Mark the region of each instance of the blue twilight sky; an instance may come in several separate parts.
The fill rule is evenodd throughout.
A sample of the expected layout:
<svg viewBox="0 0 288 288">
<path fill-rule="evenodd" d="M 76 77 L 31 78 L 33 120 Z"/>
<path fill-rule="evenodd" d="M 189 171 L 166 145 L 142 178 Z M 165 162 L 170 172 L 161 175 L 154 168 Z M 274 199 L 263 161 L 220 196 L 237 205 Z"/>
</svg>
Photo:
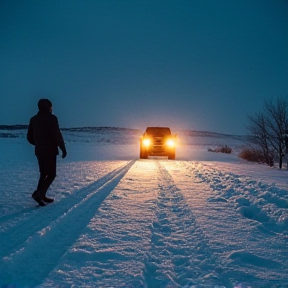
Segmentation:
<svg viewBox="0 0 288 288">
<path fill-rule="evenodd" d="M 0 124 L 26 124 L 37 111 L 38 98 L 49 98 L 53 103 L 54 113 L 58 116 L 60 127 L 101 126 L 112 126 L 143 129 L 147 126 L 170 126 L 175 129 L 191 129 L 236 134 L 245 134 L 246 115 L 255 113 L 260 110 L 264 100 L 279 96 L 288 98 L 288 0 L 0 0 Z"/>
</svg>

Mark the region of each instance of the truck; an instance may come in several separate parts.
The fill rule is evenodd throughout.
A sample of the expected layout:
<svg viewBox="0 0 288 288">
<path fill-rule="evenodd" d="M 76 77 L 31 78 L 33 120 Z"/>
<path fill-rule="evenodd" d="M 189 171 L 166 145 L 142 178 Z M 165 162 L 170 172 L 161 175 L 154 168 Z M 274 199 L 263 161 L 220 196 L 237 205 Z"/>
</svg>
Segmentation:
<svg viewBox="0 0 288 288">
<path fill-rule="evenodd" d="M 170 128 L 166 127 L 147 127 L 140 139 L 140 159 L 148 159 L 149 156 L 166 156 L 170 159 L 174 160 L 176 155 L 176 141 L 177 135 L 172 135 Z"/>
</svg>

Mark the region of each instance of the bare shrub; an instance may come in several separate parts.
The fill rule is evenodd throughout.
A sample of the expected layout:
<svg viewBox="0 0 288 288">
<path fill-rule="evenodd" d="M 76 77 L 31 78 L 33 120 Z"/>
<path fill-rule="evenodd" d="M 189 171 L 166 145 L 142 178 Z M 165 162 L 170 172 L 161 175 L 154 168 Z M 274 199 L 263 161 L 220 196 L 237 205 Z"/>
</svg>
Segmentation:
<svg viewBox="0 0 288 288">
<path fill-rule="evenodd" d="M 250 147 L 246 147 L 238 154 L 239 158 L 252 162 L 263 163 L 269 165 L 271 168 L 274 164 L 274 154 L 272 153 L 267 154 L 263 154 L 263 150 L 259 148 Z"/>
<path fill-rule="evenodd" d="M 214 149 L 210 148 L 208 148 L 208 151 L 211 152 L 220 153 L 231 154 L 232 150 L 232 148 L 231 148 L 226 145 L 222 146 L 220 146 Z"/>
</svg>

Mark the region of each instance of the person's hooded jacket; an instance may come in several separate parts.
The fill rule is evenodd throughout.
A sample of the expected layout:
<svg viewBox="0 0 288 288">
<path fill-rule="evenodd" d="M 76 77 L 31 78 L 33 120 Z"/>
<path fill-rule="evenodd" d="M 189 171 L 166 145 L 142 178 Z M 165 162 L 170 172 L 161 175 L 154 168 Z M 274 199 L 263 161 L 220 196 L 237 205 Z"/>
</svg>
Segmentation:
<svg viewBox="0 0 288 288">
<path fill-rule="evenodd" d="M 66 155 L 66 150 L 65 145 L 59 126 L 57 117 L 50 111 L 52 104 L 48 99 L 41 99 L 38 103 L 39 110 L 37 114 L 30 119 L 27 135 L 27 139 L 30 144 L 35 145 L 35 155 L 38 157 L 43 157 L 55 155 L 59 155 L 58 146 Z"/>
</svg>

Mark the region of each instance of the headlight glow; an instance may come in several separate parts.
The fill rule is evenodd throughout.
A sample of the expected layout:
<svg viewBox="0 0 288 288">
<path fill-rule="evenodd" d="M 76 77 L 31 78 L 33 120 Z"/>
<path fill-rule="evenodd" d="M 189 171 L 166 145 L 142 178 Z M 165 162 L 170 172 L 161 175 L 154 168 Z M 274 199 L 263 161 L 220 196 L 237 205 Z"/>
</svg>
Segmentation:
<svg viewBox="0 0 288 288">
<path fill-rule="evenodd" d="M 172 139 L 168 139 L 166 143 L 167 146 L 171 148 L 175 147 L 175 141 Z"/>
<path fill-rule="evenodd" d="M 150 146 L 151 142 L 151 140 L 149 139 L 143 139 L 143 141 L 142 142 L 145 147 L 146 147 Z"/>
</svg>

